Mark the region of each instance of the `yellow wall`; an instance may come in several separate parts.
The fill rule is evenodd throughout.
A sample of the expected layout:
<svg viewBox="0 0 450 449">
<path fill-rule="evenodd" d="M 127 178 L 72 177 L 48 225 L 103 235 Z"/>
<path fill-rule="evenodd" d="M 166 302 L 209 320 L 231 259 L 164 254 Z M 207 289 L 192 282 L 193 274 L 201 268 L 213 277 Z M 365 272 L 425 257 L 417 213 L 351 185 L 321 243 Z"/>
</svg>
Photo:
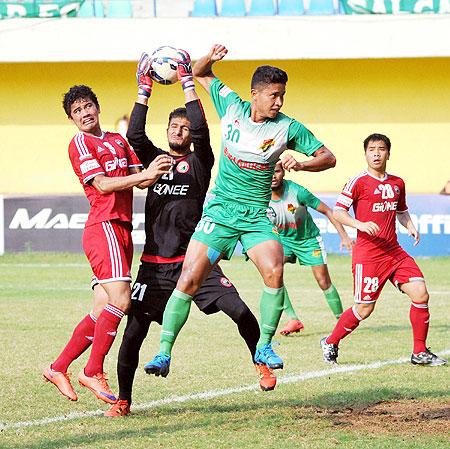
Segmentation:
<svg viewBox="0 0 450 449">
<path fill-rule="evenodd" d="M 216 74 L 244 98 L 248 98 L 249 82 L 253 70 L 262 63 L 271 63 L 285 69 L 289 75 L 284 112 L 303 122 L 336 154 L 338 162 L 335 169 L 317 174 L 291 175 L 315 192 L 339 190 L 346 179 L 365 167 L 361 141 L 371 132 L 380 132 L 390 135 L 393 145 L 389 170 L 405 178 L 409 192 L 438 192 L 450 176 L 450 145 L 447 138 L 450 134 L 450 58 L 374 60 L 319 60 L 246 62 L 224 61 L 216 66 Z M 9 194 L 59 193 L 82 192 L 72 171 L 67 155 L 67 146 L 76 129 L 67 119 L 61 106 L 62 95 L 71 85 L 83 83 L 90 85 L 97 94 L 102 108 L 101 121 L 104 129 L 113 130 L 115 121 L 122 115 L 131 111 L 136 90 L 134 78 L 135 63 L 89 63 L 0 64 L 1 93 L 0 110 L 1 147 L 0 152 L 0 193 Z M 157 145 L 164 147 L 166 120 L 169 112 L 183 102 L 183 96 L 179 85 L 171 86 L 155 86 L 149 118 L 148 132 Z M 217 117 L 209 101 L 201 92 L 211 131 L 213 143 L 216 153 L 221 145 Z"/>
</svg>

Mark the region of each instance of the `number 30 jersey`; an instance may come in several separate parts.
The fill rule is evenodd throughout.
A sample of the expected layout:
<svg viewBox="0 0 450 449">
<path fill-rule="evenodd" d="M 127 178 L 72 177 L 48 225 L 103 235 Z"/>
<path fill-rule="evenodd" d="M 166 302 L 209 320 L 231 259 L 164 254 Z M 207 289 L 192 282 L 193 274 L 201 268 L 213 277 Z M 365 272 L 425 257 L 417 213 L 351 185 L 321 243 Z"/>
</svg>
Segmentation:
<svg viewBox="0 0 450 449">
<path fill-rule="evenodd" d="M 273 119 L 268 119 L 258 124 L 251 119 L 251 104 L 243 100 L 227 86 L 215 77 L 210 84 L 210 95 L 221 121 L 222 144 L 218 175 L 215 181 L 216 186 L 212 192 L 219 198 L 237 202 L 252 206 L 267 208 L 271 195 L 271 181 L 275 165 L 282 153 L 288 149 L 294 150 L 310 156 L 323 145 L 303 124 L 281 113 Z"/>
<path fill-rule="evenodd" d="M 396 231 L 396 214 L 407 211 L 405 188 L 404 181 L 399 177 L 385 173 L 385 178 L 377 178 L 365 171 L 347 181 L 337 200 L 336 208 L 348 211 L 353 206 L 355 218 L 362 222 L 372 221 L 378 225 L 380 230 L 374 237 L 364 232 L 357 231 L 357 241 L 352 253 L 353 260 L 372 261 L 382 256 L 393 255 L 397 250 L 400 254 L 405 254 L 398 243 Z"/>
</svg>

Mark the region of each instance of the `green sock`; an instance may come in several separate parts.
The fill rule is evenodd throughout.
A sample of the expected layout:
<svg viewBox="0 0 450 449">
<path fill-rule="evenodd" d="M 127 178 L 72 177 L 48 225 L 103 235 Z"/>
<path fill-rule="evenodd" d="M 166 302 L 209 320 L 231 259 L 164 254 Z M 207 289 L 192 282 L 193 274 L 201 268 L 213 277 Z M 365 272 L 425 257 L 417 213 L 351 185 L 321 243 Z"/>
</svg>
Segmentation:
<svg viewBox="0 0 450 449">
<path fill-rule="evenodd" d="M 277 288 L 272 288 L 265 286 L 260 301 L 260 337 L 256 347 L 259 348 L 270 343 L 272 338 L 275 333 L 283 310 L 284 296 L 285 287 Z"/>
<path fill-rule="evenodd" d="M 160 336 L 160 352 L 170 356 L 172 348 L 174 344 L 178 334 L 185 323 L 189 315 L 192 298 L 193 297 L 175 289 L 172 293 L 167 303 L 163 316 L 162 330 Z"/>
<path fill-rule="evenodd" d="M 299 320 L 299 319 L 294 309 L 290 300 L 288 292 L 286 288 L 285 287 L 284 294 L 284 298 L 283 311 L 285 312 L 289 319 L 294 320 Z"/>
<path fill-rule="evenodd" d="M 341 300 L 339 294 L 333 284 L 332 286 L 331 284 L 330 288 L 324 291 L 323 292 L 325 296 L 327 302 L 331 310 L 337 319 L 340 317 L 343 312 L 343 308 Z"/>
</svg>

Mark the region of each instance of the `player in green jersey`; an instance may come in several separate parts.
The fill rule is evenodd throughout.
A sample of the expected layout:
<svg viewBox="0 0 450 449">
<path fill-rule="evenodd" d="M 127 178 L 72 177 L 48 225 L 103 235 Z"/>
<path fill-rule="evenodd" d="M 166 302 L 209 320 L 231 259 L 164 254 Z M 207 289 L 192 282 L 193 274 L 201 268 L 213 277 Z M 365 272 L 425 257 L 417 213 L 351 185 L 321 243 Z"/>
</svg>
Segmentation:
<svg viewBox="0 0 450 449">
<path fill-rule="evenodd" d="M 310 266 L 317 282 L 322 291 L 331 310 L 338 320 L 343 310 L 339 294 L 332 283 L 327 266 L 326 253 L 319 230 L 307 209 L 310 207 L 325 215 L 335 227 L 341 239 L 340 247 L 351 251 L 353 242 L 341 224 L 334 219 L 332 210 L 318 198 L 302 186 L 292 181 L 284 179 L 285 171 L 279 161 L 275 168 L 271 184 L 272 192 L 271 200 L 269 204 L 268 213 L 269 218 L 278 229 L 281 242 L 284 250 L 285 262 L 295 263 L 296 258 L 300 265 Z M 279 332 L 283 335 L 288 335 L 304 328 L 303 324 L 299 319 L 292 305 L 285 287 L 284 310 L 289 319 L 285 327 Z"/>
<path fill-rule="evenodd" d="M 283 152 L 288 148 L 313 157 L 305 162 L 299 162 L 291 155 L 283 156 L 283 167 L 288 170 L 321 171 L 335 166 L 335 157 L 304 125 L 280 112 L 286 90 L 287 74 L 279 68 L 268 66 L 258 67 L 253 75 L 251 85 L 251 102 L 245 101 L 213 75 L 212 65 L 226 56 L 227 50 L 223 45 L 214 45 L 206 56 L 199 59 L 194 68 L 194 75 L 199 83 L 207 90 L 221 119 L 222 146 L 218 173 L 213 191 L 214 197 L 206 206 L 188 247 L 182 273 L 165 309 L 160 341 L 160 353 L 144 367 L 147 373 L 166 376 L 169 371 L 171 350 L 177 336 L 188 316 L 192 297 L 215 264 L 222 258 L 229 259 L 233 253 L 238 241 L 242 243 L 244 250 L 260 272 L 264 282 L 264 288 L 260 303 L 260 338 L 255 356 L 255 363 L 268 366 L 271 370 L 283 368 L 283 361 L 271 348 L 271 340 L 277 328 L 284 304 L 283 265 L 283 250 L 279 240 L 277 231 L 268 218 L 266 212 L 271 197 L 271 180 L 275 165 Z"/>
</svg>

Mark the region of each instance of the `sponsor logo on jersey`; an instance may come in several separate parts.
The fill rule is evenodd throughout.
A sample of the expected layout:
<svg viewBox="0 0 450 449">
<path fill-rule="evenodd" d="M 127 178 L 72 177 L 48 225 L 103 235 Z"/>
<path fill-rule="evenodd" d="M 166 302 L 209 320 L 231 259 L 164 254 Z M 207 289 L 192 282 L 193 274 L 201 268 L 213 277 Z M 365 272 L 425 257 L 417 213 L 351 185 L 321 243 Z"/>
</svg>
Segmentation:
<svg viewBox="0 0 450 449">
<path fill-rule="evenodd" d="M 176 167 L 177 172 L 182 173 L 180 174 L 186 173 L 189 171 L 190 167 L 189 163 L 186 161 L 182 161 L 178 163 Z"/>
<path fill-rule="evenodd" d="M 254 162 L 244 161 L 240 159 L 239 159 L 230 153 L 227 147 L 225 147 L 224 150 L 224 155 L 231 161 L 236 164 L 239 168 L 244 169 L 246 169 L 258 171 L 265 171 L 270 170 L 270 165 L 268 164 L 269 163 L 265 164 Z"/>
<path fill-rule="evenodd" d="M 396 211 L 398 202 L 396 201 L 383 201 L 385 202 L 381 202 L 373 203 L 372 210 L 372 212 L 379 212 Z"/>
<path fill-rule="evenodd" d="M 287 208 L 288 212 L 289 212 L 293 214 L 295 214 L 295 213 L 297 209 L 293 204 L 289 203 L 287 206 Z"/>
<path fill-rule="evenodd" d="M 275 145 L 275 140 L 273 139 L 265 139 L 262 144 L 259 148 L 264 152 L 268 151 L 270 148 L 271 147 Z"/>
<path fill-rule="evenodd" d="M 125 148 L 124 143 L 119 139 L 115 139 L 115 143 L 120 146 L 120 147 Z"/>
<path fill-rule="evenodd" d="M 320 257 L 321 255 L 321 251 L 320 249 L 316 249 L 312 251 L 312 256 L 315 257 Z"/>
<path fill-rule="evenodd" d="M 109 172 L 117 169 L 118 167 L 123 168 L 127 168 L 127 159 L 125 158 L 120 158 L 115 157 L 113 161 L 107 161 L 105 164 L 105 168 L 106 172 Z"/>
<path fill-rule="evenodd" d="M 221 277 L 220 281 L 223 286 L 228 288 L 232 287 L 232 283 L 225 277 Z"/>
<path fill-rule="evenodd" d="M 99 163 L 94 159 L 91 159 L 80 164 L 80 168 L 81 172 L 83 175 L 90 171 L 100 167 Z"/>
<path fill-rule="evenodd" d="M 154 185 L 153 190 L 156 193 L 161 196 L 163 195 L 186 196 L 189 188 L 189 185 L 171 185 L 158 183 Z"/>
</svg>

